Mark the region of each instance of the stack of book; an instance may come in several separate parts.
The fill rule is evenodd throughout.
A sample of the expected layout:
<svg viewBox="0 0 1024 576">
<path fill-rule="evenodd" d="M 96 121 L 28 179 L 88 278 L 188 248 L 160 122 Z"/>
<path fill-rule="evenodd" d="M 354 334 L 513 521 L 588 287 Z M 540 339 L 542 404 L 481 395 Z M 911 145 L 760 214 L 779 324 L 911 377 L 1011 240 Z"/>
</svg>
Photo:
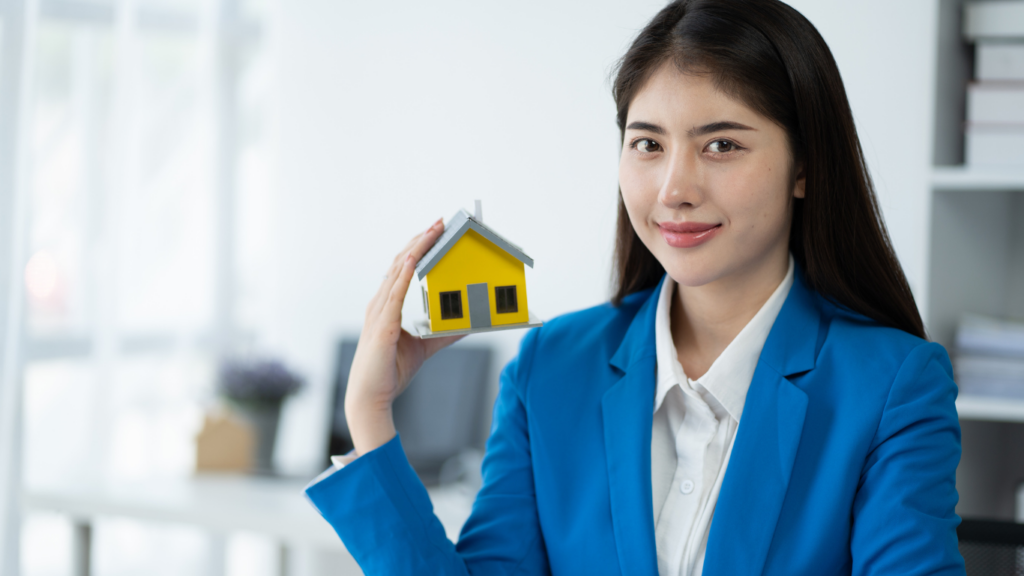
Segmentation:
<svg viewBox="0 0 1024 576">
<path fill-rule="evenodd" d="M 965 150 L 966 163 L 970 166 L 1024 166 L 1024 0 L 1002 0 L 966 3 L 964 9 L 964 36 L 975 45 L 975 79 L 967 88 L 967 116 Z"/>
<path fill-rule="evenodd" d="M 1024 399 L 1024 323 L 1001 320 L 981 316 L 967 315 L 961 319 L 956 336 L 955 376 L 961 395 L 977 395 Z"/>
</svg>

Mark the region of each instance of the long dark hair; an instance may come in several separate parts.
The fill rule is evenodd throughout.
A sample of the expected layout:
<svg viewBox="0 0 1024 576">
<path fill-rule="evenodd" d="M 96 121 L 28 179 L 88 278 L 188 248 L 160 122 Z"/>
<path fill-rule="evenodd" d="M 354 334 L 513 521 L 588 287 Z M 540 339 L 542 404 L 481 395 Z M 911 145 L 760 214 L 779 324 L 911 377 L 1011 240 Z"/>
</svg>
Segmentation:
<svg viewBox="0 0 1024 576">
<path fill-rule="evenodd" d="M 795 199 L 789 247 L 809 287 L 829 299 L 882 323 L 924 338 L 924 327 L 911 291 L 888 237 L 868 172 L 839 70 L 827 45 L 812 24 L 797 11 L 778 0 L 678 0 L 669 4 L 642 30 L 620 62 L 613 89 L 619 127 L 624 137 L 627 113 L 632 100 L 662 62 L 673 61 L 682 72 L 707 75 L 719 89 L 735 97 L 785 129 L 796 162 L 805 176 L 805 199 Z M 619 200 L 612 301 L 617 306 L 626 295 L 657 285 L 665 270 L 638 237 L 629 220 L 620 192 Z"/>
</svg>

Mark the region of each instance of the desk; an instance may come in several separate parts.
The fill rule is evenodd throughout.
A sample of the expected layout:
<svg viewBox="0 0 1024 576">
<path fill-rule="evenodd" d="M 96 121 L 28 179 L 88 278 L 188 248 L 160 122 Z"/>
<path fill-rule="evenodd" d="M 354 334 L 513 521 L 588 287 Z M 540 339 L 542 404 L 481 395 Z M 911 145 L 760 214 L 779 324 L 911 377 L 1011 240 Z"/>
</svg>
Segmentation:
<svg viewBox="0 0 1024 576">
<path fill-rule="evenodd" d="M 75 576 L 90 576 L 92 520 L 100 516 L 126 517 L 146 521 L 190 524 L 209 531 L 214 537 L 223 539 L 227 534 L 240 531 L 260 533 L 280 543 L 282 553 L 281 575 L 287 574 L 288 548 L 301 545 L 325 551 L 340 552 L 351 558 L 329 524 L 323 520 L 301 492 L 308 481 L 239 475 L 202 474 L 190 478 L 116 483 L 68 478 L 61 481 L 30 485 L 25 488 L 23 501 L 27 509 L 51 511 L 69 516 L 74 524 Z M 469 515 L 474 494 L 459 486 L 436 487 L 429 491 L 435 510 L 449 537 L 454 540 Z M 216 569 L 223 573 L 223 554 L 213 559 Z"/>
</svg>

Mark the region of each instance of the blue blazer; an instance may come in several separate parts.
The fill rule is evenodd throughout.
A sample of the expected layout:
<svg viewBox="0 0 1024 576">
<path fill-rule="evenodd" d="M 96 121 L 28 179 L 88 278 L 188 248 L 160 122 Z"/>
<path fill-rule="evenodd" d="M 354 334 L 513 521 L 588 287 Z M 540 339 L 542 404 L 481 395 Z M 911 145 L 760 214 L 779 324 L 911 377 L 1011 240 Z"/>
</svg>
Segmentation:
<svg viewBox="0 0 1024 576">
<path fill-rule="evenodd" d="M 960 432 L 954 403 L 957 391 L 945 349 L 831 303 L 805 286 L 800 270 L 762 350 L 750 387 L 711 525 L 703 572 L 705 576 L 774 575 L 965 574 L 957 540 L 955 472 L 960 456 Z M 406 460 L 398 438 L 308 487 L 306 493 L 367 574 L 410 575 L 657 575 L 650 454 L 656 365 L 654 323 L 658 290 L 650 289 L 627 297 L 620 307 L 604 305 L 559 317 L 525 335 L 519 355 L 503 370 L 483 467 L 483 484 L 457 545 L 447 539 L 424 488 Z"/>
</svg>

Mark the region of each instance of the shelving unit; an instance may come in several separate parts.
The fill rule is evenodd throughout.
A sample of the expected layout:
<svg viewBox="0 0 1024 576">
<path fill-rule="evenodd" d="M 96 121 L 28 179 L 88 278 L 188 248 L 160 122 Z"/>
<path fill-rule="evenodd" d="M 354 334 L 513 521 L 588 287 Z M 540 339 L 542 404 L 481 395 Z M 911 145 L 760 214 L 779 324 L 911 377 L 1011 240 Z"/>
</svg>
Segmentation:
<svg viewBox="0 0 1024 576">
<path fill-rule="evenodd" d="M 932 169 L 931 186 L 934 191 L 941 192 L 1011 192 L 1024 191 L 1024 168 L 1018 169 L 982 169 L 959 166 L 939 166 Z"/>
<path fill-rule="evenodd" d="M 955 362 L 954 335 L 961 314 L 972 313 L 998 317 L 1024 318 L 1024 168 L 980 168 L 964 166 L 964 129 L 967 85 L 973 77 L 973 46 L 962 38 L 963 6 L 972 0 L 939 0 L 933 159 L 930 182 L 929 269 L 927 284 L 925 319 L 930 336 L 948 349 Z M 961 500 L 956 510 L 963 517 L 1009 519 L 1016 518 L 1018 486 L 1024 482 L 1024 400 L 962 395 L 957 401 L 962 433 L 962 458 L 956 481 Z"/>
<path fill-rule="evenodd" d="M 1009 399 L 980 396 L 963 395 L 958 398 L 956 404 L 959 415 L 961 419 L 973 421 L 1024 423 L 1024 399 Z"/>
</svg>

